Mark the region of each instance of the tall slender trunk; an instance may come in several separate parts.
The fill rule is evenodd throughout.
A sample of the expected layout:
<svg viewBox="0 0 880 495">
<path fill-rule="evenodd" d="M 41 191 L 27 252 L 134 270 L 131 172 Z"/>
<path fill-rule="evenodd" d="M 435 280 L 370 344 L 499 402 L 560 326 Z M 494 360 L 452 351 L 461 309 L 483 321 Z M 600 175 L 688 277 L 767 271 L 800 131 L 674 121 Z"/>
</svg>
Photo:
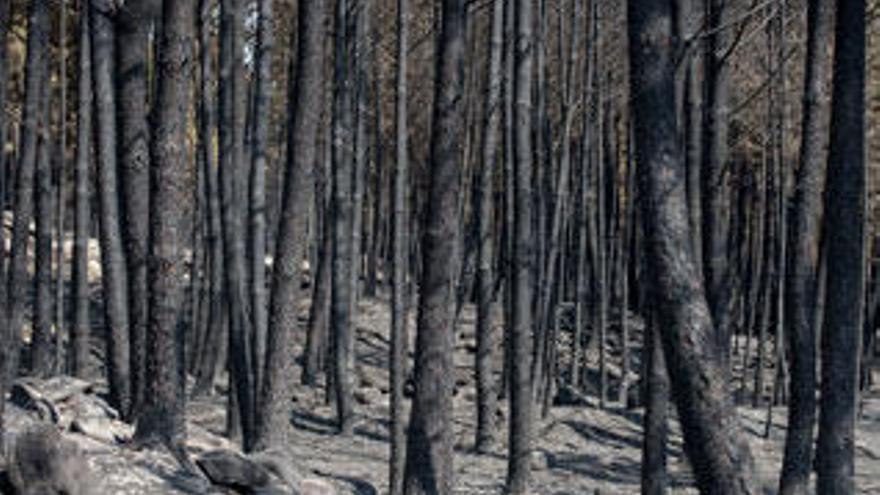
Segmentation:
<svg viewBox="0 0 880 495">
<path fill-rule="evenodd" d="M 116 110 L 118 130 L 118 157 L 121 192 L 122 230 L 128 281 L 128 306 L 130 329 L 131 390 L 132 410 L 138 410 L 143 402 L 144 394 L 148 315 L 147 264 L 150 195 L 145 193 L 150 187 L 149 169 L 150 165 L 150 129 L 147 122 L 149 112 L 148 101 L 148 56 L 152 14 L 149 10 L 153 0 L 137 0 L 128 4 L 115 16 L 116 68 Z"/>
<path fill-rule="evenodd" d="M 197 368 L 195 392 L 200 393 L 212 391 L 222 352 L 226 341 L 226 325 L 224 271 L 222 220 L 219 187 L 219 178 L 215 155 L 216 101 L 214 95 L 214 72 L 213 39 L 211 27 L 212 11 L 215 2 L 211 0 L 200 0 L 199 9 L 199 63 L 201 72 L 198 109 L 199 123 L 199 150 L 205 183 L 207 231 L 206 239 L 209 261 L 209 313 L 206 340 Z"/>
<path fill-rule="evenodd" d="M 492 446 L 496 432 L 496 422 L 497 396 L 494 383 L 493 369 L 495 341 L 492 320 L 492 309 L 494 286 L 493 270 L 494 254 L 494 179 L 497 166 L 497 154 L 501 117 L 501 98 L 504 15 L 504 1 L 495 0 L 493 4 L 489 37 L 489 69 L 487 73 L 487 93 L 483 131 L 483 151 L 477 183 L 476 208 L 478 220 L 477 320 L 476 325 L 477 347 L 476 361 L 477 399 L 477 415 L 476 446 L 478 451 L 486 451 Z"/>
<path fill-rule="evenodd" d="M 791 380 L 791 399 L 788 410 L 789 418 L 780 484 L 780 495 L 805 495 L 809 491 L 816 412 L 816 361 L 814 311 L 819 255 L 819 243 L 823 210 L 822 198 L 826 160 L 827 132 L 829 109 L 828 79 L 831 62 L 830 52 L 826 48 L 831 36 L 832 3 L 824 0 L 809 0 L 807 8 L 807 52 L 805 66 L 803 117 L 801 129 L 801 148 L 794 202 L 794 216 L 791 228 L 791 251 L 785 296 L 786 328 L 790 348 L 789 361 Z"/>
<path fill-rule="evenodd" d="M 641 182 L 643 220 L 649 258 L 653 304 L 662 336 L 665 357 L 684 436 L 684 446 L 693 467 L 696 483 L 701 492 L 716 494 L 758 494 L 749 448 L 742 440 L 735 409 L 731 400 L 723 367 L 716 358 L 718 352 L 711 315 L 699 277 L 690 236 L 685 183 L 685 170 L 677 138 L 672 31 L 672 3 L 664 0 L 642 1 L 630 0 L 628 4 L 629 24 L 630 86 Z"/>
<path fill-rule="evenodd" d="M 352 270 L 356 270 L 352 256 L 354 176 L 352 150 L 353 146 L 352 117 L 352 79 L 349 74 L 350 68 L 348 0 L 337 0 L 335 17 L 334 96 L 332 121 L 333 145 L 332 153 L 333 173 L 332 229 L 334 238 L 331 301 L 331 324 L 333 336 L 333 357 L 337 426 L 342 435 L 350 435 L 353 430 L 353 377 L 355 360 L 354 351 L 355 334 L 352 325 Z"/>
<path fill-rule="evenodd" d="M 323 60 L 325 33 L 326 1 L 300 1 L 299 24 L 296 36 L 298 50 L 291 63 L 289 101 L 291 120 L 287 138 L 288 142 L 280 221 L 273 268 L 264 376 L 256 442 L 257 448 L 287 444 L 289 428 L 289 410 L 295 378 L 294 364 L 289 355 L 297 328 L 298 303 L 305 295 L 301 289 L 301 264 L 306 252 L 305 238 L 309 207 L 313 201 L 313 171 L 317 155 L 317 135 L 320 124 L 324 79 Z"/>
<path fill-rule="evenodd" d="M 167 0 L 164 3 L 159 57 L 157 61 L 158 81 L 155 116 L 150 154 L 150 202 L 154 207 L 149 216 L 149 318 L 146 353 L 146 377 L 144 402 L 137 421 L 136 437 L 141 440 L 157 440 L 177 451 L 185 449 L 183 443 L 186 437 L 185 414 L 185 371 L 183 367 L 183 331 L 178 321 L 184 299 L 185 254 L 183 249 L 188 235 L 184 210 L 188 196 L 186 185 L 188 181 L 187 135 L 191 79 L 192 51 L 194 40 L 196 3 Z"/>
<path fill-rule="evenodd" d="M 67 369 L 65 350 L 66 331 L 64 289 L 65 285 L 64 274 L 65 217 L 66 213 L 67 153 L 67 122 L 68 118 L 67 109 L 68 93 L 67 62 L 67 30 L 68 8 L 66 3 L 62 3 L 59 7 L 59 110 L 58 145 L 56 161 L 57 165 L 57 185 L 55 203 L 56 234 L 55 255 L 57 270 L 55 281 L 55 313 L 54 317 L 55 327 L 54 373 L 67 374 Z"/>
<path fill-rule="evenodd" d="M 531 0 L 519 0 L 514 4 L 515 16 L 514 109 L 514 172 L 513 278 L 509 281 L 512 285 L 512 323 L 509 329 L 510 373 L 510 415 L 507 490 L 513 495 L 523 495 L 529 490 L 532 437 L 532 379 L 529 365 L 532 358 L 532 328 L 533 257 L 535 246 L 532 227 L 533 197 L 533 172 L 534 168 L 531 126 L 532 112 L 533 66 L 536 46 L 533 23 L 533 8 Z"/>
<path fill-rule="evenodd" d="M 110 389 L 111 403 L 121 411 L 124 418 L 130 418 L 132 401 L 130 374 L 129 319 L 127 271 L 121 233 L 121 222 L 117 175 L 117 118 L 114 85 L 115 66 L 113 22 L 99 0 L 92 0 L 90 17 L 91 25 L 92 66 L 95 100 L 96 134 L 96 153 L 98 169 L 98 184 L 102 277 L 108 363 L 107 370 Z"/>
<path fill-rule="evenodd" d="M 88 248 L 91 225 L 90 191 L 93 131 L 92 122 L 92 105 L 93 101 L 91 69 L 91 51 L 89 31 L 89 15 L 88 0 L 80 0 L 78 84 L 77 119 L 77 140 L 74 205 L 74 233 L 72 277 L 72 298 L 73 314 L 71 332 L 71 374 L 81 378 L 87 378 L 91 376 L 93 364 L 90 359 L 90 339 L 91 333 L 90 310 L 90 296 L 88 274 Z"/>
<path fill-rule="evenodd" d="M 660 332 L 650 315 L 645 334 L 647 363 L 644 368 L 646 375 L 644 430 L 642 452 L 641 495 L 666 495 L 668 482 L 667 467 L 668 417 L 669 385 Z"/>
<path fill-rule="evenodd" d="M 463 96 L 464 90 L 465 35 L 467 19 L 466 1 L 462 0 L 443 0 L 435 65 L 434 116 L 431 132 L 428 204 L 431 214 L 425 216 L 422 231 L 422 281 L 419 293 L 418 328 L 416 347 L 415 392 L 410 419 L 404 486 L 406 495 L 430 495 L 451 493 L 453 486 L 452 382 L 449 377 L 453 370 L 454 332 L 454 275 L 449 267 L 449 260 L 453 259 L 458 239 L 456 216 L 459 202 L 464 116 Z"/>
<path fill-rule="evenodd" d="M 221 0 L 219 94 L 220 191 L 224 244 L 226 298 L 225 302 L 228 312 L 231 391 L 234 387 L 244 448 L 250 451 L 254 437 L 254 392 L 252 358 L 250 350 L 250 328 L 247 310 L 245 255 L 244 202 L 246 165 L 244 151 L 244 122 L 246 110 L 246 87 L 244 83 L 243 70 L 244 5 L 242 0 Z"/>
<path fill-rule="evenodd" d="M 404 385 L 406 377 L 406 363 L 408 352 L 408 299 L 407 284 L 409 244 L 409 174 L 407 96 L 407 51 L 409 47 L 409 0 L 397 0 L 397 20 L 395 122 L 395 147 L 396 165 L 393 177 L 393 197 L 392 236 L 393 250 L 391 368 L 390 384 L 391 392 L 391 453 L 389 469 L 389 491 L 391 495 L 402 495 L 406 454 L 406 426 L 404 414 Z"/>
<path fill-rule="evenodd" d="M 52 246 L 53 210 L 51 158 L 51 134 L 48 125 L 39 139 L 34 187 L 35 209 L 35 261 L 34 284 L 35 294 L 33 319 L 34 318 L 31 355 L 31 373 L 43 377 L 49 376 L 53 370 L 52 332 L 53 320 L 52 271 Z M 42 106 L 43 120 L 48 124 L 52 118 L 50 109 L 52 102 L 51 89 L 47 83 L 44 87 Z"/>
<path fill-rule="evenodd" d="M 50 24 L 49 15 L 50 5 L 46 0 L 37 0 L 28 5 L 28 21 L 27 56 L 25 64 L 25 97 L 22 113 L 23 118 L 19 146 L 19 161 L 17 165 L 15 199 L 15 211 L 9 261 L 6 316 L 7 320 L 7 339 L 4 377 L 7 381 L 2 389 L 6 391 L 10 380 L 16 376 L 20 359 L 21 333 L 24 322 L 30 291 L 28 287 L 28 251 L 30 223 L 34 215 L 34 206 L 35 177 L 38 165 L 41 134 L 48 132 L 47 110 L 44 97 L 47 93 L 49 34 Z"/>
<path fill-rule="evenodd" d="M 854 477 L 855 422 L 858 370 L 864 310 L 865 274 L 866 182 L 865 143 L 865 75 L 866 13 L 864 0 L 842 0 L 837 2 L 829 158 L 828 162 L 825 228 L 828 269 L 822 340 L 822 366 L 819 435 L 817 443 L 817 492 L 826 495 L 847 495 L 855 493 Z"/>
<path fill-rule="evenodd" d="M 272 91 L 272 60 L 274 49 L 274 9 L 272 0 L 259 0 L 258 7 L 257 51 L 256 57 L 254 98 L 251 125 L 252 138 L 249 207 L 249 244 L 251 284 L 250 291 L 251 321 L 253 328 L 252 339 L 254 382 L 259 391 L 262 386 L 267 348 L 268 316 L 266 278 L 266 175 L 269 147 L 270 108 Z"/>
</svg>

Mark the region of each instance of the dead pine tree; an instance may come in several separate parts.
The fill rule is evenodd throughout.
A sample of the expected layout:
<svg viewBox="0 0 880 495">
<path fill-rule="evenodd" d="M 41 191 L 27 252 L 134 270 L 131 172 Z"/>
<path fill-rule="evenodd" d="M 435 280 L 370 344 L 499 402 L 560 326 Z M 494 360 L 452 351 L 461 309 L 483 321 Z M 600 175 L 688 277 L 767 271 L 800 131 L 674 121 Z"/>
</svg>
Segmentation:
<svg viewBox="0 0 880 495">
<path fill-rule="evenodd" d="M 864 309 L 865 237 L 866 219 L 865 106 L 865 77 L 866 13 L 865 0 L 842 0 L 837 2 L 833 72 L 831 118 L 825 213 L 825 233 L 827 245 L 827 273 L 821 355 L 822 359 L 821 392 L 817 449 L 817 492 L 830 495 L 849 495 L 855 493 L 854 476 L 855 423 L 858 371 Z"/>
<path fill-rule="evenodd" d="M 464 79 L 462 70 L 465 59 L 466 2 L 462 0 L 443 0 L 440 14 L 440 29 L 435 63 L 434 108 L 431 132 L 428 199 L 427 206 L 432 214 L 424 216 L 422 232 L 422 275 L 419 294 L 415 370 L 415 391 L 409 425 L 403 492 L 409 495 L 437 495 L 451 493 L 453 485 L 452 381 L 448 378 L 453 371 L 454 331 L 454 276 L 448 263 L 455 254 L 458 231 L 456 219 L 459 202 L 461 157 L 464 122 Z"/>
<path fill-rule="evenodd" d="M 392 266 L 392 330 L 390 356 L 391 370 L 390 374 L 391 408 L 391 449 L 389 465 L 389 491 L 391 495 L 403 495 L 403 486 L 406 455 L 406 420 L 404 412 L 404 386 L 406 378 L 406 364 L 408 352 L 408 296 L 407 285 L 409 246 L 409 173 L 407 95 L 407 52 L 409 44 L 409 0 L 397 0 L 397 34 L 395 80 L 396 87 L 395 102 L 395 148 L 396 164 L 393 176 L 393 197 L 392 242 L 393 255 Z"/>
<path fill-rule="evenodd" d="M 788 410 L 789 417 L 780 483 L 780 495 L 804 495 L 808 493 L 812 462 L 813 440 L 816 418 L 816 361 L 814 308 L 818 282 L 819 242 L 823 209 L 822 196 L 826 161 L 827 129 L 829 114 L 829 81 L 831 57 L 826 45 L 830 40 L 832 29 L 832 2 L 823 0 L 809 0 L 807 7 L 807 51 L 805 66 L 803 118 L 801 128 L 801 148 L 794 202 L 794 216 L 791 228 L 791 251 L 785 295 L 786 332 L 791 352 L 789 356 L 791 398 Z"/>
<path fill-rule="evenodd" d="M 477 319 L 476 323 L 477 351 L 475 364 L 477 385 L 477 414 L 476 447 L 477 451 L 486 451 L 495 440 L 497 399 L 493 377 L 493 358 L 494 340 L 492 318 L 492 308 L 494 288 L 493 264 L 494 260 L 494 179 L 497 166 L 497 148 L 501 119 L 501 94 L 504 15 L 504 1 L 496 0 L 493 3 L 489 35 L 489 69 L 487 73 L 486 97 L 483 130 L 483 153 L 478 174 L 475 210 L 477 214 L 478 230 L 477 240 L 478 258 L 478 267 L 476 275 L 477 305 Z"/>
<path fill-rule="evenodd" d="M 157 0 L 136 0 L 127 3 L 114 17 L 116 53 L 116 83 L 118 135 L 118 155 L 123 219 L 122 231 L 127 269 L 131 372 L 132 407 L 138 410 L 144 398 L 148 293 L 147 282 L 147 258 L 149 223 L 149 194 L 144 193 L 149 189 L 150 141 L 148 94 L 150 88 L 148 60 L 153 15 L 161 6 Z"/>
<path fill-rule="evenodd" d="M 92 0 L 90 16 L 91 25 L 92 71 L 93 77 L 97 168 L 98 168 L 99 228 L 104 306 L 108 363 L 107 372 L 110 389 L 111 403 L 120 410 L 124 418 L 130 418 L 131 398 L 129 320 L 127 271 L 121 231 L 121 221 L 118 186 L 117 108 L 115 94 L 115 54 L 114 27 L 110 8 L 105 0 Z"/>
<path fill-rule="evenodd" d="M 675 102 L 672 16 L 674 3 L 668 0 L 632 1 L 628 1 L 628 28 L 632 105 L 638 166 L 641 172 L 640 193 L 648 261 L 651 265 L 652 304 L 656 313 L 672 388 L 682 425 L 684 445 L 694 471 L 696 484 L 702 493 L 748 495 L 759 493 L 748 448 L 742 441 L 735 410 L 728 389 L 723 365 L 719 362 L 711 316 L 699 276 L 690 237 L 685 184 L 685 170 L 678 142 Z"/>
<path fill-rule="evenodd" d="M 532 228 L 533 184 L 532 113 L 533 109 L 532 90 L 535 49 L 533 6 L 531 0 L 519 0 L 514 3 L 515 34 L 515 45 L 513 110 L 514 142 L 513 156 L 514 166 L 513 242 L 512 277 L 508 282 L 511 286 L 511 313 L 508 341 L 510 384 L 510 413 L 507 491 L 513 495 L 523 495 L 529 490 L 532 434 L 532 410 L 533 406 L 530 364 L 532 357 L 532 297 L 534 269 L 533 260 L 535 245 Z"/>
<path fill-rule="evenodd" d="M 305 241 L 308 216 L 308 206 L 313 200 L 313 168 L 317 160 L 317 138 L 320 122 L 324 82 L 323 59 L 325 34 L 326 1 L 300 1 L 299 26 L 291 40 L 298 48 L 290 68 L 289 101 L 291 121 L 289 129 L 281 212 L 273 266 L 265 363 L 255 445 L 257 449 L 286 445 L 289 428 L 289 411 L 295 377 L 294 363 L 289 354 L 297 328 L 298 306 L 290 303 L 305 297 L 301 288 L 301 263 L 306 251 Z"/>
<path fill-rule="evenodd" d="M 149 314 L 145 352 L 146 362 L 144 405 L 137 418 L 136 441 L 145 443 L 156 442 L 166 445 L 177 452 L 185 449 L 183 443 L 186 437 L 184 392 L 183 343 L 182 327 L 178 325 L 178 315 L 184 301 L 185 254 L 182 247 L 188 234 L 182 206 L 188 202 L 187 132 L 191 82 L 192 49 L 195 45 L 195 3 L 166 0 L 163 5 L 162 30 L 159 55 L 157 62 L 158 76 L 155 116 L 151 143 L 150 202 L 154 207 L 149 214 Z"/>
<path fill-rule="evenodd" d="M 249 335 L 250 328 L 246 305 L 245 230 L 243 224 L 246 164 L 244 150 L 245 89 L 243 69 L 244 6 L 242 0 L 221 0 L 220 8 L 219 133 L 219 157 L 220 193 L 225 265 L 226 305 L 228 313 L 229 337 L 230 390 L 235 390 L 230 395 L 230 413 L 237 412 L 237 422 L 234 414 L 228 414 L 228 428 L 232 436 L 240 429 L 245 450 L 250 450 L 254 436 L 254 397 L 253 374 Z"/>
<path fill-rule="evenodd" d="M 89 378 L 91 373 L 90 350 L 91 323 L 90 318 L 90 300 L 88 275 L 88 246 L 91 223 L 90 191 L 93 129 L 91 108 L 93 100 L 91 70 L 91 52 L 89 30 L 89 0 L 79 0 L 79 52 L 77 94 L 77 130 L 74 196 L 74 234 L 72 276 L 72 312 L 70 348 L 69 352 L 72 375 L 81 378 Z"/>
</svg>

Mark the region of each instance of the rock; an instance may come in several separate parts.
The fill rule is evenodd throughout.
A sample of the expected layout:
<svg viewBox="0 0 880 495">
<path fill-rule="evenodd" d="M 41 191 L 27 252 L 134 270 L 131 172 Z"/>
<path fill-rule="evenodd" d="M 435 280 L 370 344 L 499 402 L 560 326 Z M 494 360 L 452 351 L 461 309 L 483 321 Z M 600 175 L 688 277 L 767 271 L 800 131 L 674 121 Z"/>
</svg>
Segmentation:
<svg viewBox="0 0 880 495">
<path fill-rule="evenodd" d="M 10 403 L 15 405 L 25 410 L 36 413 L 40 419 L 45 422 L 58 423 L 61 416 L 57 408 L 54 403 L 43 395 L 31 382 L 24 380 L 17 380 L 12 387 L 10 398 Z"/>
<path fill-rule="evenodd" d="M 538 472 L 547 470 L 550 466 L 550 461 L 549 454 L 543 451 L 538 450 L 534 450 L 531 454 L 531 462 L 530 462 L 532 471 Z"/>
<path fill-rule="evenodd" d="M 229 450 L 214 450 L 201 455 L 196 460 L 196 462 L 213 484 L 230 488 L 247 493 L 259 488 L 269 488 L 272 481 L 271 475 L 268 469 L 239 453 Z"/>
<path fill-rule="evenodd" d="M 118 421 L 109 419 L 92 417 L 74 419 L 70 426 L 72 432 L 81 434 L 104 443 L 114 444 L 128 442 L 132 437 L 134 432 L 131 426 Z"/>
<path fill-rule="evenodd" d="M 300 485 L 300 491 L 301 495 L 336 495 L 336 490 L 329 482 L 319 479 L 304 479 Z"/>
<path fill-rule="evenodd" d="M 75 396 L 93 392 L 93 383 L 70 376 L 57 376 L 43 381 L 36 386 L 46 398 L 56 403 L 65 401 Z"/>
<path fill-rule="evenodd" d="M 300 485 L 302 481 L 301 473 L 305 470 L 297 465 L 293 459 L 293 455 L 281 449 L 270 449 L 249 455 L 249 459 L 266 469 L 278 483 L 282 484 L 288 487 L 288 491 L 293 488 Z"/>
<path fill-rule="evenodd" d="M 15 440 L 10 468 L 10 480 L 20 495 L 85 495 L 94 492 L 94 487 L 88 466 L 76 445 L 65 439 L 54 425 L 45 423 L 21 433 Z"/>
</svg>

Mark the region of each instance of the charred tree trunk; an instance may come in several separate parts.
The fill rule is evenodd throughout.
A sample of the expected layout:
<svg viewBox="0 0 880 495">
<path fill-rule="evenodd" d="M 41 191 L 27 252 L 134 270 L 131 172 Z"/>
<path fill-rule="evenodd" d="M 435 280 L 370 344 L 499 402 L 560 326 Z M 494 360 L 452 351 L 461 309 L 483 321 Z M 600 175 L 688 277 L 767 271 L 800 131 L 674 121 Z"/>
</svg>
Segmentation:
<svg viewBox="0 0 880 495">
<path fill-rule="evenodd" d="M 146 353 L 146 375 L 144 407 L 138 418 L 136 437 L 142 441 L 158 441 L 177 451 L 183 450 L 186 435 L 184 393 L 183 342 L 182 327 L 177 324 L 184 300 L 185 253 L 182 248 L 186 244 L 187 230 L 183 207 L 187 202 L 187 133 L 191 79 L 192 50 L 195 39 L 194 35 L 196 3 L 164 0 L 163 21 L 158 62 L 158 82 L 150 168 L 150 202 L 154 207 L 149 216 L 149 320 Z"/>
<path fill-rule="evenodd" d="M 459 202 L 461 149 L 464 114 L 463 100 L 464 90 L 463 66 L 465 59 L 466 4 L 464 0 L 443 0 L 436 60 L 434 95 L 434 117 L 431 133 L 428 203 L 430 214 L 423 217 L 422 241 L 422 281 L 419 293 L 418 329 L 416 346 L 415 393 L 410 419 L 404 486 L 406 495 L 430 495 L 451 493 L 453 485 L 452 383 L 449 377 L 453 370 L 454 332 L 454 277 L 448 262 L 453 259 L 458 235 L 456 216 Z"/>
<path fill-rule="evenodd" d="M 251 322 L 253 327 L 252 340 L 254 379 L 256 390 L 261 390 L 265 368 L 268 328 L 266 274 L 266 174 L 269 148 L 270 106 L 271 102 L 272 76 L 271 72 L 274 47 L 274 9 L 272 0 L 260 0 L 258 4 L 258 21 L 253 112 L 251 120 L 252 139 L 249 202 L 249 220 L 250 290 Z M 261 400 L 257 400 L 257 408 L 261 407 Z"/>
<path fill-rule="evenodd" d="M 53 319 L 52 275 L 52 242 L 53 212 L 51 154 L 51 139 L 48 125 L 39 138 L 34 188 L 35 208 L 35 226 L 36 230 L 35 249 L 34 287 L 35 291 L 34 310 L 34 319 L 31 355 L 31 373 L 37 376 L 44 377 L 51 375 L 53 367 L 52 335 Z M 41 108 L 44 122 L 50 122 L 51 91 L 47 83 L 44 87 Z"/>
<path fill-rule="evenodd" d="M 347 436 L 353 432 L 353 377 L 355 360 L 354 351 L 355 334 L 352 325 L 352 271 L 356 270 L 352 256 L 353 228 L 354 165 L 351 151 L 353 147 L 352 118 L 352 79 L 349 74 L 350 68 L 348 0 L 337 0 L 335 17 L 334 96 L 332 122 L 333 142 L 332 155 L 333 177 L 333 198 L 331 211 L 333 239 L 333 265 L 331 299 L 331 325 L 333 336 L 333 361 L 337 427 L 340 433 Z"/>
<path fill-rule="evenodd" d="M 690 236 L 685 187 L 685 172 L 677 139 L 672 31 L 672 3 L 666 0 L 644 1 L 628 1 L 632 108 L 635 122 L 635 141 L 641 174 L 641 203 L 649 258 L 653 301 L 662 335 L 665 358 L 684 433 L 685 446 L 700 492 L 718 494 L 758 494 L 750 453 L 740 436 L 738 422 L 728 389 L 724 370 L 717 360 L 718 351 L 711 317 L 696 265 Z"/>
<path fill-rule="evenodd" d="M 215 2 L 211 0 L 200 0 L 199 9 L 199 60 L 201 76 L 198 108 L 199 124 L 199 150 L 205 183 L 207 231 L 206 236 L 206 245 L 209 261 L 209 311 L 206 341 L 197 366 L 195 394 L 212 392 L 222 351 L 227 340 L 225 325 L 226 319 L 225 300 L 222 216 L 219 188 L 219 177 L 216 165 L 214 140 L 216 123 L 214 88 L 214 58 L 212 53 L 213 39 L 211 28 L 212 8 Z"/>
<path fill-rule="evenodd" d="M 831 38 L 832 6 L 830 1 L 812 0 L 808 3 L 807 50 L 805 72 L 803 118 L 801 130 L 801 148 L 795 196 L 794 217 L 791 229 L 791 254 L 786 282 L 786 323 L 790 353 L 791 399 L 788 410 L 789 417 L 779 494 L 786 495 L 806 495 L 809 491 L 816 412 L 816 361 L 814 312 L 819 256 L 819 244 L 823 211 L 824 172 L 826 163 L 827 129 L 829 114 L 828 80 L 831 58 L 826 47 Z"/>
<path fill-rule="evenodd" d="M 476 332 L 477 340 L 476 369 L 477 391 L 477 416 L 476 447 L 478 451 L 487 451 L 493 444 L 496 432 L 497 395 L 494 382 L 493 369 L 495 343 L 492 320 L 492 308 L 494 288 L 493 268 L 494 258 L 494 178 L 497 167 L 497 154 L 501 117 L 501 98 L 504 15 L 504 1 L 495 0 L 493 4 L 489 40 L 489 69 L 487 73 L 487 88 L 483 132 L 483 154 L 479 172 L 475 208 L 478 218 L 478 230 L 477 311 Z"/>
<path fill-rule="evenodd" d="M 288 133 L 287 158 L 282 206 L 273 269 L 267 340 L 267 349 L 256 442 L 257 448 L 286 445 L 289 428 L 289 411 L 295 379 L 294 363 L 289 354 L 298 325 L 298 303 L 305 295 L 301 288 L 301 264 L 306 252 L 306 234 L 309 206 L 313 200 L 313 170 L 317 154 L 317 134 L 320 123 L 324 79 L 323 60 L 325 33 L 326 3 L 321 1 L 300 1 L 299 28 L 296 32 L 298 50 L 292 64 L 289 97 L 291 121 Z"/>
<path fill-rule="evenodd" d="M 532 334 L 533 319 L 532 308 L 535 244 L 532 229 L 533 197 L 533 172 L 534 168 L 531 124 L 533 104 L 532 96 L 535 49 L 533 6 L 531 0 L 519 0 L 514 4 L 515 18 L 514 106 L 513 110 L 515 143 L 513 152 L 514 168 L 514 204 L 512 278 L 509 282 L 512 286 L 512 321 L 509 329 L 510 375 L 510 415 L 507 490 L 513 495 L 523 495 L 529 490 L 532 435 L 532 384 L 530 369 L 533 343 Z"/>
<path fill-rule="evenodd" d="M 397 20 L 395 120 L 395 142 L 396 164 L 393 177 L 393 196 L 392 237 L 393 249 L 391 366 L 390 386 L 391 392 L 391 455 L 389 469 L 389 491 L 391 495 L 403 495 L 404 472 L 406 456 L 406 426 L 404 414 L 404 385 L 406 378 L 406 364 L 408 353 L 408 308 L 409 304 L 407 286 L 409 243 L 409 178 L 407 80 L 407 51 L 409 47 L 409 0 L 397 0 Z"/>
<path fill-rule="evenodd" d="M 111 403 L 120 410 L 124 418 L 130 418 L 131 406 L 128 288 L 126 265 L 121 233 L 121 222 L 117 175 L 117 120 L 114 78 L 114 26 L 103 0 L 92 0 L 90 12 L 93 80 L 95 97 L 96 151 L 98 170 L 98 184 L 101 258 L 108 365 L 107 370 L 110 391 Z"/>
<path fill-rule="evenodd" d="M 250 450 L 254 436 L 254 398 L 253 371 L 250 348 L 250 328 L 247 310 L 245 255 L 244 203 L 246 166 L 244 151 L 244 124 L 246 105 L 246 88 L 243 75 L 244 6 L 242 0 L 221 0 L 219 96 L 220 190 L 224 244 L 225 274 L 229 330 L 230 391 L 234 388 L 237 402 L 237 407 L 245 451 Z"/>
<path fill-rule="evenodd" d="M 646 374 L 644 429 L 642 452 L 641 495 L 666 495 L 668 482 L 667 464 L 669 381 L 666 369 L 660 331 L 653 322 L 649 320 L 645 333 L 645 353 L 647 363 L 644 369 Z"/>
<path fill-rule="evenodd" d="M 90 356 L 90 339 L 91 333 L 90 310 L 90 296 L 88 274 L 89 241 L 91 226 L 90 189 L 92 153 L 93 130 L 91 109 L 93 101 L 91 69 L 91 51 L 89 31 L 89 0 L 80 0 L 78 86 L 77 119 L 77 143 L 75 177 L 74 212 L 74 246 L 72 273 L 72 292 L 73 314 L 71 331 L 71 373 L 78 378 L 90 378 L 93 371 Z"/>
<path fill-rule="evenodd" d="M 819 436 L 817 443 L 817 492 L 830 495 L 854 494 L 854 433 L 857 391 L 857 380 L 864 310 L 864 288 L 866 207 L 865 120 L 865 75 L 866 13 L 864 0 L 842 0 L 837 2 L 829 158 L 828 162 L 825 228 L 828 253 L 828 267 L 822 343 L 822 367 Z"/>
<path fill-rule="evenodd" d="M 30 223 L 34 215 L 34 205 L 35 177 L 39 158 L 40 136 L 48 131 L 47 113 L 44 102 L 48 73 L 50 10 L 49 1 L 38 0 L 28 4 L 28 17 L 27 57 L 25 64 L 25 96 L 22 112 L 23 119 L 19 144 L 19 161 L 17 165 L 15 199 L 15 211 L 9 261 L 6 316 L 8 344 L 5 348 L 6 357 L 4 377 L 7 381 L 2 390 L 7 390 L 10 380 L 16 376 L 20 358 L 21 334 L 30 293 L 28 286 L 28 246 L 30 234 Z"/>
<path fill-rule="evenodd" d="M 117 121 L 118 129 L 118 152 L 123 220 L 121 225 L 127 266 L 129 323 L 130 327 L 131 392 L 132 410 L 138 410 L 143 402 L 144 394 L 148 315 L 147 258 L 149 227 L 149 213 L 150 161 L 150 129 L 148 125 L 148 55 L 154 0 L 137 0 L 128 2 L 115 16 Z"/>
</svg>

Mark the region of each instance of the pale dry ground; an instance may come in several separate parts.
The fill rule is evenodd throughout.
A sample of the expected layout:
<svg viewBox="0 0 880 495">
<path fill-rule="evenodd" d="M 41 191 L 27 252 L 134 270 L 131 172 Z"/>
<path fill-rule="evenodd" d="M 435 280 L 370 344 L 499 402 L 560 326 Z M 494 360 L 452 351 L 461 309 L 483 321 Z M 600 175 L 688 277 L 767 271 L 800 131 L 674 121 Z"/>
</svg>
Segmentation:
<svg viewBox="0 0 880 495">
<path fill-rule="evenodd" d="M 332 407 L 325 405 L 322 388 L 296 387 L 293 420 L 296 427 L 292 446 L 303 466 L 322 475 L 365 488 L 361 493 L 387 492 L 387 471 L 389 418 L 387 356 L 390 323 L 387 300 L 364 300 L 359 305 L 357 352 L 359 363 L 356 410 L 360 417 L 354 438 L 346 439 L 334 435 Z M 642 409 L 628 411 L 614 403 L 605 411 L 599 410 L 591 397 L 586 405 L 551 408 L 549 416 L 539 422 L 537 429 L 535 470 L 532 490 L 535 495 L 616 494 L 637 494 L 639 490 Z M 454 377 L 458 389 L 454 399 L 456 456 L 456 495 L 502 494 L 506 469 L 504 438 L 489 456 L 473 453 L 475 416 L 472 364 L 474 347 L 473 332 L 473 308 L 467 307 L 463 313 L 457 339 Z M 775 408 L 770 438 L 763 439 L 767 409 L 741 409 L 744 428 L 753 452 L 759 476 L 772 487 L 776 486 L 784 439 L 785 408 Z M 880 397 L 868 399 L 857 437 L 857 480 L 860 494 L 880 493 Z M 669 465 L 671 494 L 695 494 L 689 469 L 681 454 L 681 437 L 673 420 Z M 199 401 L 189 408 L 197 423 L 213 430 L 221 431 L 225 420 L 220 397 Z M 634 346 L 638 346 L 640 332 L 633 331 Z M 634 353 L 634 370 L 638 365 L 638 354 Z"/>
</svg>

